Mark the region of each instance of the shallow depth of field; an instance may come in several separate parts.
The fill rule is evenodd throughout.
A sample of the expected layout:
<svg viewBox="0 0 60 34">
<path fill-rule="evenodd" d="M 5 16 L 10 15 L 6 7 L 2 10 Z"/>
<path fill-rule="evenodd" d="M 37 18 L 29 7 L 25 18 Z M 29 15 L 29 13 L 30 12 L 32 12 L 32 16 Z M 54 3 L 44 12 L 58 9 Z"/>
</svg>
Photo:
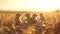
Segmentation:
<svg viewBox="0 0 60 34">
<path fill-rule="evenodd" d="M 39 24 L 38 24 L 38 22 L 40 22 L 41 19 L 40 18 L 39 14 L 41 14 L 41 12 L 18 12 L 16 11 L 16 12 L 3 12 L 2 11 L 0 12 L 0 34 L 59 34 L 60 33 L 60 30 L 58 31 L 60 25 L 58 23 L 60 23 L 60 10 L 57 11 L 54 11 L 54 12 L 43 12 L 43 15 L 45 19 L 45 22 L 46 24 L 42 24 L 42 26 L 38 27 Z M 27 14 L 27 13 L 30 14 L 31 18 L 33 14 L 36 14 L 38 16 L 36 17 L 37 23 L 36 23 L 37 25 L 34 24 L 34 25 L 29 25 L 28 23 L 27 26 L 24 27 L 26 21 L 26 17 L 25 14 Z M 17 31 L 16 28 L 14 24 L 16 22 L 14 20 L 16 16 L 16 14 L 21 14 L 21 17 L 19 18 L 21 23 L 23 24 L 21 27 L 19 26 L 17 27 Z M 42 27 L 43 28 L 38 30 L 38 29 L 35 29 L 35 28 L 41 28 Z M 9 24 L 8 23 L 11 23 L 12 25 Z M 9 27 L 8 25 L 10 25 Z M 10 26 L 12 26 L 10 27 Z M 40 31 L 40 30 L 42 30 Z M 33 24 L 33 23 L 32 23 Z M 20 27 L 20 28 L 19 27 Z M 21 31 L 22 30 L 22 31 Z"/>
</svg>

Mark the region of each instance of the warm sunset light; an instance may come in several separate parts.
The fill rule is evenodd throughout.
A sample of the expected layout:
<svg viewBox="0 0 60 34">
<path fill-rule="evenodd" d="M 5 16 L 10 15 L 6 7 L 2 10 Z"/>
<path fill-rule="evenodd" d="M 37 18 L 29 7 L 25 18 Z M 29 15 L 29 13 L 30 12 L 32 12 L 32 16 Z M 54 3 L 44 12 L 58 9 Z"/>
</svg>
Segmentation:
<svg viewBox="0 0 60 34">
<path fill-rule="evenodd" d="M 18 11 L 23 10 L 28 11 L 32 10 L 37 11 L 53 11 L 57 9 L 60 9 L 60 0 L 0 0 L 0 10 L 14 10 Z"/>
</svg>

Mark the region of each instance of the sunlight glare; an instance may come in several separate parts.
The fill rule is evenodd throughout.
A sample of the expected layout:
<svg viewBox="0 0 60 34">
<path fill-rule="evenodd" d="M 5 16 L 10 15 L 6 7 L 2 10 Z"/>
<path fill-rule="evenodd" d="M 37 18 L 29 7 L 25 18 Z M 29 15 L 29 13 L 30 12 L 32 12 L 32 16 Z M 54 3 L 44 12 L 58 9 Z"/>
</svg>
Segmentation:
<svg viewBox="0 0 60 34">
<path fill-rule="evenodd" d="M 60 0 L 9 0 L 9 1 L 5 0 L 5 2 L 3 2 L 4 0 L 2 1 L 2 0 L 0 0 L 0 9 L 2 9 L 2 10 L 16 10 L 16 11 L 21 11 L 21 10 L 24 11 L 25 10 L 25 11 L 31 11 L 32 9 L 33 11 L 45 11 L 46 12 L 46 11 L 53 11 L 57 9 L 60 9 L 60 2 L 59 2 Z M 5 3 L 6 2 L 6 3 Z"/>
</svg>

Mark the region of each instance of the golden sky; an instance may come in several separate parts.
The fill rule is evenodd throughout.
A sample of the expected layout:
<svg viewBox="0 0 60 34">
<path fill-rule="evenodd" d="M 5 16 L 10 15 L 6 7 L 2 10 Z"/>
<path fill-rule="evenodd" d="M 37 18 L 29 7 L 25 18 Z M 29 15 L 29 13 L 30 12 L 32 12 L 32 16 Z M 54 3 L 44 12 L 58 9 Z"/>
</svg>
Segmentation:
<svg viewBox="0 0 60 34">
<path fill-rule="evenodd" d="M 60 9 L 60 0 L 0 0 L 0 10 L 26 10 L 27 11 L 31 10 L 35 10 L 38 11 L 36 10 L 41 11 L 51 11 L 56 9 Z"/>
</svg>

